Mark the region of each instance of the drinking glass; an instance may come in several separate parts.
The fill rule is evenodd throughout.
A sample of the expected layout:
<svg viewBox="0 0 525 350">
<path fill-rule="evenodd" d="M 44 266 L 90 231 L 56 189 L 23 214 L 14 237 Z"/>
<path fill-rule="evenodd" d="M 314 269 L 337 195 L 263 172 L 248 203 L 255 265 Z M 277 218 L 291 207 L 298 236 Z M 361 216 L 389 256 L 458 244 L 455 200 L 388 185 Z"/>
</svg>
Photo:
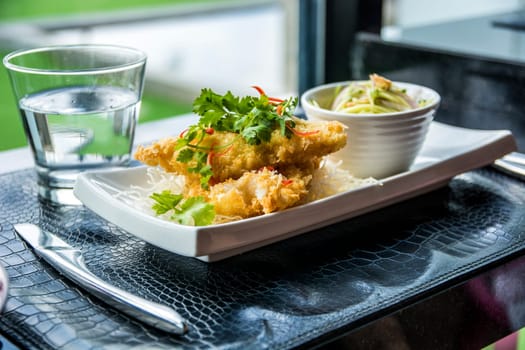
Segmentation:
<svg viewBox="0 0 525 350">
<path fill-rule="evenodd" d="M 141 51 L 131 48 L 109 45 L 70 45 L 66 46 L 54 46 L 16 51 L 7 55 L 3 62 L 8 71 L 13 91 L 17 100 L 24 129 L 34 157 L 40 196 L 58 202 L 74 201 L 72 191 L 78 174 L 85 170 L 127 165 L 131 158 L 134 134 L 139 112 L 145 71 L 146 55 Z"/>
</svg>

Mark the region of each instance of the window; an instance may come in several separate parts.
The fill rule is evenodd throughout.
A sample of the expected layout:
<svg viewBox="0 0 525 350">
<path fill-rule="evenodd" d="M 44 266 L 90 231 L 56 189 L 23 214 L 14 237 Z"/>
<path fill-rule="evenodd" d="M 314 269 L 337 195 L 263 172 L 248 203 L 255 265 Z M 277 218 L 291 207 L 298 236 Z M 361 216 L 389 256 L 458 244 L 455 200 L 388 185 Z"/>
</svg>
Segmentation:
<svg viewBox="0 0 525 350">
<path fill-rule="evenodd" d="M 18 0 L 14 2 L 0 2 L 0 52 L 3 56 L 14 49 L 49 45 L 89 43 L 117 44 L 134 47 L 145 51 L 148 55 L 145 86 L 140 121 L 143 122 L 190 112 L 192 102 L 202 88 L 207 87 L 224 92 L 229 89 L 238 94 L 252 93 L 251 85 L 260 85 L 273 95 L 288 95 L 297 91 L 297 41 L 298 1 L 261 0 L 255 1 L 174 1 L 162 0 L 146 1 L 84 1 L 80 0 L 35 2 L 28 0 Z M 2 110 L 2 127 L 0 131 L 0 150 L 21 146 L 26 143 L 13 96 L 4 94 L 0 99 Z M 5 91 L 10 91 L 5 70 L 0 75 L 0 83 Z"/>
<path fill-rule="evenodd" d="M 437 2 L 412 0 L 385 0 L 385 8 L 384 25 L 382 31 L 382 39 L 387 41 L 404 43 L 451 51 L 464 54 L 471 54 L 491 58 L 518 61 L 525 61 L 525 40 L 523 29 L 525 29 L 525 14 L 523 10 L 523 0 L 503 0 L 499 1 L 483 0 L 445 0 Z"/>
</svg>

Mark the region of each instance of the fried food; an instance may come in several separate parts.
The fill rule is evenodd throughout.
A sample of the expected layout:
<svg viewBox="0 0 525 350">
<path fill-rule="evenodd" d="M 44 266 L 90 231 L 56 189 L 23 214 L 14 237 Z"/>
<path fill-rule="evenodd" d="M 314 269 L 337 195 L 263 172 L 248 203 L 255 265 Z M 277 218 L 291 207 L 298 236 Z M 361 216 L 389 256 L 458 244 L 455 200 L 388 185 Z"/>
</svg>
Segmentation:
<svg viewBox="0 0 525 350">
<path fill-rule="evenodd" d="M 134 157 L 149 166 L 160 166 L 168 172 L 186 176 L 186 187 L 184 191 L 188 196 L 204 196 L 214 205 L 217 215 L 224 216 L 245 218 L 281 210 L 294 206 L 304 198 L 308 191 L 308 187 L 313 171 L 318 168 L 322 157 L 343 148 L 346 143 L 346 129 L 340 122 L 311 122 L 297 119 L 294 132 L 289 139 L 277 129 L 273 131 L 269 142 L 249 146 L 238 134 L 227 132 L 216 132 L 201 141 L 200 147 L 209 147 L 211 154 L 208 158 L 213 171 L 213 177 L 209 189 L 202 189 L 199 174 L 188 171 L 193 165 L 176 160 L 179 154 L 176 150 L 177 138 L 166 138 L 146 147 L 139 146 Z"/>
<path fill-rule="evenodd" d="M 287 167 L 293 166 L 304 169 L 310 172 L 318 167 L 321 158 L 344 147 L 346 143 L 346 134 L 344 125 L 336 121 L 330 122 L 309 122 L 296 118 L 295 132 L 289 139 L 277 129 L 272 132 L 270 141 L 256 145 L 249 145 L 237 134 L 229 132 L 217 132 L 206 137 L 201 144 L 202 147 L 209 147 L 213 152 L 210 158 L 213 174 L 214 182 L 219 183 L 231 178 L 236 179 L 242 176 L 246 172 L 259 169 L 266 166 L 271 166 L 285 173 Z M 135 155 L 136 159 L 150 166 L 160 166 L 167 171 L 185 175 L 195 180 L 196 175 L 187 171 L 192 167 L 192 163 L 182 163 L 176 159 L 179 153 L 175 150 L 177 138 L 167 138 L 146 147 L 139 146 Z"/>
<path fill-rule="evenodd" d="M 212 186 L 208 194 L 209 202 L 213 204 L 217 215 L 229 217 L 250 217 L 282 210 L 296 205 L 308 193 L 307 188 L 307 184 L 311 177 L 303 178 L 288 178 L 274 170 L 264 169 L 260 171 L 253 171 L 244 173 L 238 180 L 230 179 Z"/>
<path fill-rule="evenodd" d="M 239 98 L 229 92 L 224 95 L 219 95 L 208 89 L 204 89 L 194 103 L 194 113 L 201 115 L 198 123 L 190 126 L 177 137 L 163 139 L 145 147 L 139 146 L 135 154 L 136 159 L 148 165 L 161 167 L 167 172 L 184 176 L 183 197 L 204 198 L 206 203 L 212 204 L 219 222 L 250 217 L 282 210 L 296 205 L 305 199 L 313 174 L 318 168 L 324 156 L 342 149 L 345 145 L 347 136 L 344 124 L 336 121 L 307 121 L 292 116 L 297 102 L 297 98 L 281 99 L 267 96 L 261 88 L 254 87 L 261 94 L 258 98 L 251 96 Z"/>
</svg>

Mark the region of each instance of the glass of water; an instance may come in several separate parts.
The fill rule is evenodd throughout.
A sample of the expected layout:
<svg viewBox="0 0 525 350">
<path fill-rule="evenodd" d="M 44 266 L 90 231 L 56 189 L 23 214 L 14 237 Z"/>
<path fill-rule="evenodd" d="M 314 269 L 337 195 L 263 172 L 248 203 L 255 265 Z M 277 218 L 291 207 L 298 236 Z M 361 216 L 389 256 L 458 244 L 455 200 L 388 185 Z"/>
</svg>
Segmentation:
<svg viewBox="0 0 525 350">
<path fill-rule="evenodd" d="M 68 204 L 75 201 L 72 191 L 78 174 L 85 170 L 127 165 L 131 158 L 135 127 L 137 123 L 143 86 L 146 58 L 143 52 L 131 48 L 106 45 L 76 45 L 72 46 L 56 46 L 16 51 L 6 56 L 3 62 L 8 71 L 14 93 L 17 100 L 27 138 L 34 156 L 40 196 L 56 202 Z"/>
</svg>

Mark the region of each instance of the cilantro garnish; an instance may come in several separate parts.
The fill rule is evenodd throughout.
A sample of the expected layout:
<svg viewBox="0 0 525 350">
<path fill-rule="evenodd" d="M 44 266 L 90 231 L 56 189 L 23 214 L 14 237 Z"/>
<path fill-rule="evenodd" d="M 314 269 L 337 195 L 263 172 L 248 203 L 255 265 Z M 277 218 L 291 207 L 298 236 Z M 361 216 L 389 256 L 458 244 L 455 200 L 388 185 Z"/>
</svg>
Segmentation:
<svg viewBox="0 0 525 350">
<path fill-rule="evenodd" d="M 274 130 L 279 130 L 283 136 L 291 137 L 292 133 L 297 133 L 294 129 L 295 123 L 292 117 L 297 103 L 297 98 L 281 99 L 269 97 L 258 87 L 254 87 L 260 93 L 260 97 L 248 96 L 242 98 L 235 96 L 229 91 L 224 95 L 217 94 L 210 89 L 202 89 L 201 94 L 195 100 L 193 104 L 193 112 L 200 116 L 198 123 L 191 126 L 181 134 L 175 147 L 178 152 L 177 161 L 188 164 L 187 172 L 199 174 L 201 187 L 205 189 L 209 189 L 209 183 L 213 176 L 211 160 L 214 156 L 221 155 L 217 151 L 228 149 L 232 144 L 208 146 L 201 143 L 207 135 L 211 135 L 216 131 L 220 131 L 236 133 L 251 145 L 258 145 L 271 139 L 271 135 Z M 184 198 L 182 194 L 173 194 L 169 190 L 165 190 L 160 193 L 154 193 L 150 196 L 155 202 L 152 207 L 157 215 L 171 213 L 171 219 L 181 224 L 188 225 L 202 226 L 211 224 L 215 216 L 214 206 L 201 197 Z"/>
<path fill-rule="evenodd" d="M 291 137 L 295 123 L 292 117 L 297 103 L 297 98 L 279 99 L 267 96 L 262 89 L 255 87 L 261 96 L 249 96 L 241 97 L 235 96 L 229 91 L 223 95 L 218 94 L 209 89 L 202 89 L 200 95 L 193 102 L 193 112 L 200 116 L 198 123 L 191 126 L 183 133 L 177 142 L 176 148 L 179 152 L 176 161 L 192 164 L 188 168 L 188 172 L 200 174 L 201 188 L 208 189 L 208 183 L 213 176 L 213 172 L 210 160 L 210 154 L 229 145 L 219 145 L 212 148 L 202 146 L 201 142 L 206 136 L 216 131 L 232 132 L 238 134 L 250 145 L 258 145 L 271 139 L 271 133 L 278 128 L 283 136 Z"/>
<path fill-rule="evenodd" d="M 170 218 L 179 223 L 185 225 L 204 226 L 212 223 L 215 216 L 214 206 L 211 204 L 206 202 L 203 197 L 191 197 L 186 199 L 180 194 L 173 194 L 170 190 L 165 190 L 160 193 L 154 193 L 150 196 L 155 202 L 151 208 L 159 215 L 172 211 Z"/>
<path fill-rule="evenodd" d="M 279 100 L 276 104 L 276 99 L 270 98 L 264 94 L 258 97 L 254 96 L 246 96 L 241 98 L 233 95 L 229 90 L 225 95 L 218 94 L 209 89 L 202 89 L 200 95 L 194 100 L 193 107 L 193 112 L 200 116 L 198 123 L 191 128 L 194 133 L 198 130 L 203 131 L 210 127 L 217 131 L 226 131 L 241 134 L 247 143 L 256 145 L 270 140 L 271 132 L 276 128 L 280 128 L 283 134 L 289 137 L 291 134 L 286 128 L 287 122 L 290 127 L 295 127 L 292 117 L 294 111 L 297 104 L 297 98 L 291 98 L 284 100 Z M 186 133 L 186 136 L 193 138 L 197 136 Z M 281 111 L 279 115 L 278 110 Z"/>
</svg>

